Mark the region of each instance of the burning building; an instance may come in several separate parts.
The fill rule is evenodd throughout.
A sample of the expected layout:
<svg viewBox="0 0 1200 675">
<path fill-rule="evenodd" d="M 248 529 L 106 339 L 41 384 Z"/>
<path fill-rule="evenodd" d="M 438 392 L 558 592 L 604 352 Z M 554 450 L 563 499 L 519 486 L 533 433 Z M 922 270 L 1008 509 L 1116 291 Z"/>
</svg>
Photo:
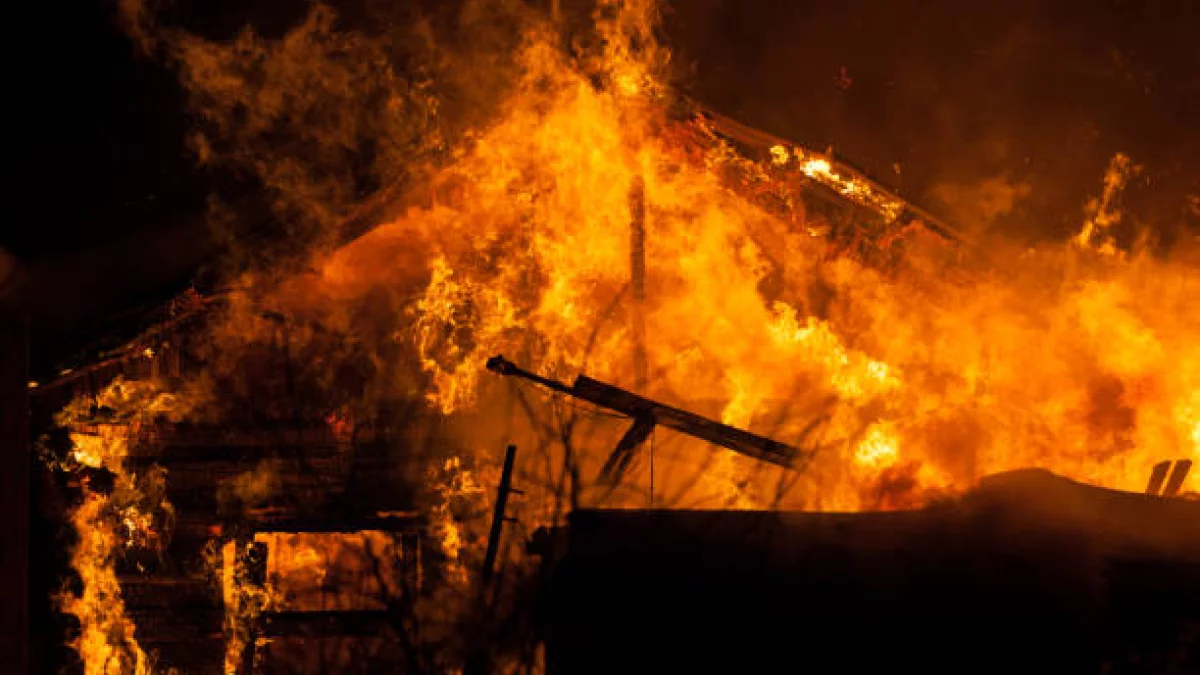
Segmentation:
<svg viewBox="0 0 1200 675">
<path fill-rule="evenodd" d="M 214 672 L 512 672 L 541 663 L 548 673 L 782 665 L 808 650 L 851 669 L 898 663 L 952 671 L 979 653 L 997 654 L 996 668 L 1026 667 L 1041 649 L 1048 668 L 1186 669 L 1195 663 L 1197 513 L 1188 461 L 1200 452 L 1200 360 L 1192 295 L 1200 275 L 1187 250 L 1165 255 L 1118 245 L 1121 188 L 1137 167 L 1119 155 L 1070 243 L 1017 248 L 944 222 L 838 157 L 752 129 L 686 98 L 663 83 L 668 54 L 655 38 L 656 3 L 603 1 L 578 36 L 560 9 L 515 12 L 506 62 L 439 55 L 425 66 L 470 90 L 486 62 L 505 79 L 486 114 L 441 125 L 435 82 L 398 75 L 385 40 L 341 30 L 326 7 L 275 40 L 244 32 L 228 44 L 135 21 L 141 44 L 170 54 L 199 113 L 192 146 L 204 161 L 231 163 L 257 177 L 287 235 L 269 256 L 239 238 L 235 271 L 136 321 L 29 391 L 40 417 L 38 448 L 64 489 L 70 573 L 56 600 L 85 673 Z M 556 386 L 534 390 L 489 374 L 484 365 L 491 364 Z M 502 481 L 518 486 L 506 508 L 492 502 Z M 511 474 L 500 467 L 503 447 L 520 448 Z M 515 543 L 534 538 L 535 557 Z"/>
</svg>

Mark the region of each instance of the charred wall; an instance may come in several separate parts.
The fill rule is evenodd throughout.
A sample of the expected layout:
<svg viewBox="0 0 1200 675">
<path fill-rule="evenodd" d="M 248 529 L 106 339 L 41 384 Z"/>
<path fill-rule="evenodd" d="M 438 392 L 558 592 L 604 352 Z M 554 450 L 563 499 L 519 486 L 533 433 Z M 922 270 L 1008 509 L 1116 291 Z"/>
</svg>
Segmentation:
<svg viewBox="0 0 1200 675">
<path fill-rule="evenodd" d="M 421 558 L 436 559 L 437 549 L 422 553 L 424 524 L 414 511 L 416 440 L 409 429 L 429 426 L 415 420 L 415 409 L 384 405 L 375 419 L 329 418 L 329 392 L 306 376 L 301 354 L 288 353 L 286 340 L 254 345 L 234 357 L 212 353 L 209 324 L 221 314 L 211 305 L 177 312 L 119 347 L 95 351 L 90 362 L 32 389 L 36 437 L 45 465 L 39 475 L 45 484 L 37 516 L 45 528 L 38 548 L 45 558 L 37 593 L 44 638 L 38 652 L 47 672 L 80 668 L 79 656 L 67 648 L 81 632 L 80 620 L 61 611 L 59 593 L 82 594 L 83 583 L 70 558 L 83 533 L 71 530 L 71 513 L 97 494 L 112 502 L 99 516 L 115 519 L 120 541 L 109 562 L 119 584 L 124 613 L 134 626 L 134 639 L 160 669 L 177 668 L 185 672 L 222 672 L 233 618 L 247 623 L 252 635 L 266 631 L 280 639 L 315 633 L 333 647 L 322 647 L 317 673 L 342 658 L 359 658 L 357 665 L 397 661 L 394 628 L 404 619 L 403 609 L 387 604 L 395 600 L 410 604 L 421 591 Z M 308 547 L 324 547 L 327 570 L 323 583 L 305 591 L 320 597 L 300 612 L 250 613 L 231 604 L 226 578 L 236 566 L 222 559 L 226 545 L 236 541 L 241 551 L 256 543 L 325 537 Z M 128 410 L 108 406 L 103 392 L 116 382 L 149 383 L 182 397 L 216 357 L 234 359 L 225 381 L 215 376 L 203 410 L 184 420 L 155 415 L 139 400 Z M 116 476 L 108 465 L 99 468 L 73 463 L 73 434 L 106 436 L 113 433 L 125 435 L 129 449 Z M 338 545 L 364 532 L 377 535 L 373 542 L 390 542 L 382 572 L 368 567 L 379 562 Z M 283 560 L 261 572 L 258 584 L 285 582 L 295 562 Z M 144 531 L 127 532 L 119 525 L 127 508 L 153 520 Z M 403 579 L 391 580 L 387 594 L 367 577 L 394 572 Z M 65 429 L 57 415 L 65 406 L 84 412 Z M 363 635 L 391 646 L 360 649 Z M 361 588 L 374 588 L 372 597 L 359 598 Z M 344 611 L 366 602 L 368 611 Z"/>
</svg>

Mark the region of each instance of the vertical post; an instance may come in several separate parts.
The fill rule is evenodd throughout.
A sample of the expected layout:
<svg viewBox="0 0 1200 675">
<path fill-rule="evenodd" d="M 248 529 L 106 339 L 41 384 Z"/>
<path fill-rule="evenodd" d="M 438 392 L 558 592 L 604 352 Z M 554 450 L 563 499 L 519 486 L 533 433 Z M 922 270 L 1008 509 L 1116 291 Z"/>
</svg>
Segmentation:
<svg viewBox="0 0 1200 675">
<path fill-rule="evenodd" d="M 509 445 L 507 448 L 490 531 L 482 575 L 484 585 L 489 584 L 494 572 L 495 562 L 498 552 L 503 523 L 505 519 L 507 499 L 511 489 L 511 478 L 515 459 L 516 445 Z"/>
<path fill-rule="evenodd" d="M 645 257 L 645 227 L 646 215 L 644 178 L 640 174 L 635 178 L 630 190 L 631 234 L 630 248 L 631 266 L 631 287 L 633 298 L 632 323 L 634 371 L 635 377 L 634 392 L 643 395 L 647 394 L 648 379 L 645 337 L 645 319 L 644 315 L 646 262 Z M 652 442 L 649 450 L 650 458 L 650 473 L 649 502 L 653 505 L 654 481 L 654 448 Z"/>
<path fill-rule="evenodd" d="M 491 525 L 482 574 L 482 583 L 480 587 L 480 598 L 484 597 L 493 577 L 496 558 L 498 554 L 503 523 L 506 519 L 507 500 L 509 493 L 514 491 L 510 484 L 515 460 L 516 446 L 511 444 L 507 447 Z M 485 602 L 482 609 L 484 619 L 481 623 L 482 629 L 474 638 L 477 642 L 469 656 L 463 670 L 464 675 L 487 675 L 492 672 L 488 648 L 490 644 L 489 633 L 492 629 L 491 624 L 493 619 L 491 607 Z"/>
<path fill-rule="evenodd" d="M 0 640 L 0 658 L 16 673 L 30 672 L 28 605 L 29 562 L 30 476 L 28 365 L 28 316 L 24 275 L 18 261 L 0 248 L 0 512 L 4 513 L 4 542 L 0 547 Z"/>
<path fill-rule="evenodd" d="M 630 245 L 631 269 L 631 287 L 633 298 L 632 323 L 633 351 L 635 382 L 634 392 L 645 396 L 647 384 L 647 371 L 644 312 L 646 263 L 645 258 L 645 185 L 643 177 L 637 176 L 630 189 L 631 234 Z"/>
</svg>

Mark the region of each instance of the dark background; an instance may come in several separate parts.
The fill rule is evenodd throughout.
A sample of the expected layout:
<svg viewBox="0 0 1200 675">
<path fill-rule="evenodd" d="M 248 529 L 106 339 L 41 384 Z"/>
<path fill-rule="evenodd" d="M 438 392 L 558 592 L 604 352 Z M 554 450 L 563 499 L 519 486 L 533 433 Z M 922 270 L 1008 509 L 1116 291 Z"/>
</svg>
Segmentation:
<svg viewBox="0 0 1200 675">
<path fill-rule="evenodd" d="M 1062 238 L 1078 229 L 1084 201 L 1099 190 L 1100 178 L 1112 153 L 1123 150 L 1145 166 L 1137 212 L 1169 244 L 1187 223 L 1186 196 L 1200 194 L 1200 51 L 1200 9 L 1192 2 L 1024 0 L 969 4 L 954 0 L 852 0 L 797 2 L 786 0 L 687 0 L 667 9 L 664 21 L 681 86 L 703 101 L 749 124 L 818 148 L 827 147 L 918 201 L 943 212 L 938 185 L 968 185 L 993 178 L 1032 186 L 1025 200 L 994 226 L 1019 239 Z M 43 373 L 87 340 L 96 324 L 183 287 L 195 269 L 218 253 L 205 225 L 205 198 L 219 177 L 198 169 L 183 142 L 190 123 L 174 73 L 140 53 L 117 25 L 115 0 L 81 0 L 65 5 L 26 2 L 9 24 L 28 39 L 8 43 L 12 123 L 15 172 L 0 243 L 24 262 L 31 281 L 34 374 Z M 306 14 L 310 2 L 175 1 L 166 5 L 171 22 L 210 37 L 229 37 L 247 22 L 275 35 Z M 343 9 L 351 17 L 373 1 L 363 0 Z"/>
</svg>

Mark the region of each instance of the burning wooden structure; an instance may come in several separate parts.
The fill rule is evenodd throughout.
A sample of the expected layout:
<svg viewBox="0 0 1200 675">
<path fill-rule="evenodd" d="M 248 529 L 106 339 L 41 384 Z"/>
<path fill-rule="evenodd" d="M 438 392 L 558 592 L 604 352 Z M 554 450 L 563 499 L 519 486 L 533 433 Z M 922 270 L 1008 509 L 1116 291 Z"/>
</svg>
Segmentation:
<svg viewBox="0 0 1200 675">
<path fill-rule="evenodd" d="M 806 383 L 844 403 L 836 462 L 863 461 L 862 483 L 917 483 L 918 464 L 903 464 L 886 414 L 911 403 L 937 409 L 946 390 L 974 401 L 988 397 L 985 378 L 961 376 L 955 354 L 925 371 L 928 353 L 910 361 L 918 376 L 908 399 L 884 401 L 901 387 L 888 362 L 846 343 L 828 323 L 829 288 L 786 279 L 789 250 L 815 268 L 819 259 L 854 262 L 867 278 L 902 257 L 907 242 L 926 233 L 945 251 L 970 242 L 958 231 L 837 158 L 758 132 L 678 97 L 667 114 L 639 118 L 639 79 L 605 89 L 536 51 L 527 102 L 430 187 L 429 205 L 417 215 L 400 215 L 387 188 L 342 223 L 343 245 L 313 269 L 269 280 L 265 308 L 239 295 L 238 341 L 210 329 L 211 310 L 236 294 L 186 295 L 137 330 L 30 392 L 45 419 L 43 450 L 73 492 L 74 566 L 81 579 L 62 602 L 81 623 L 72 639 L 93 666 L 111 661 L 130 673 L 174 666 L 191 672 L 380 669 L 372 659 L 420 673 L 409 638 L 413 604 L 436 586 L 431 559 L 460 544 L 448 531 L 434 535 L 411 487 L 425 478 L 408 432 L 433 435 L 475 388 L 479 351 L 500 343 L 559 358 L 546 369 L 585 364 L 600 323 L 630 290 L 629 331 L 608 340 L 607 372 L 633 371 L 633 392 L 586 376 L 570 387 L 497 360 L 492 366 L 615 410 L 633 422 L 604 471 L 618 478 L 653 427 L 664 426 L 775 465 L 804 464 L 813 454 L 723 419 L 755 414 L 752 379 L 778 369 L 773 356 L 784 353 L 798 370 L 772 394 L 796 394 Z M 1105 652 L 1095 635 L 1125 632 L 1151 612 L 1185 636 L 1194 587 L 1196 505 L 1159 496 L 1133 497 L 1024 472 L 924 510 L 851 514 L 817 513 L 578 510 L 537 549 L 552 572 L 540 609 L 548 669 L 555 673 L 767 667 L 802 662 L 858 667 L 919 663 L 927 670 L 988 670 L 967 659 L 994 653 L 1009 668 L 1024 666 L 1038 648 L 1059 648 L 1038 664 L 1061 669 L 1127 657 Z M 672 394 L 687 399 L 705 373 L 727 385 L 721 410 L 701 413 L 656 399 L 657 372 L 681 364 Z M 735 321 L 701 340 L 684 327 L 705 295 L 704 318 L 747 307 L 769 351 L 753 341 L 711 358 L 748 327 Z M 1113 439 L 1125 443 L 1128 419 L 1106 372 L 1084 397 Z M 410 399 L 372 400 L 371 414 L 335 403 L 365 400 L 401 369 L 399 363 L 420 373 Z M 186 386 L 200 379 L 223 398 L 216 419 L 184 413 Z M 964 413 L 920 431 L 950 446 L 976 418 Z M 973 446 L 955 476 L 934 475 L 943 484 L 969 484 L 976 477 Z M 358 642 L 362 649 L 335 642 L 336 666 L 312 658 L 322 640 Z M 1124 644 L 1155 665 L 1167 658 L 1157 645 Z M 1148 583 L 1168 576 L 1174 589 L 1164 601 Z M 653 328 L 673 327 L 675 342 L 657 346 Z M 275 664 L 300 642 L 305 663 Z M 1156 481 L 1177 492 L 1181 484 L 1163 471 Z M 706 256 L 688 257 L 679 251 L 703 242 Z M 697 221 L 719 233 L 698 243 Z M 655 247 L 679 257 L 652 264 Z M 592 277 L 574 276 L 575 263 L 589 263 Z M 729 374 L 740 358 L 758 367 Z M 627 138 L 618 132 L 625 121 L 640 131 Z M 69 425 L 49 422 L 65 406 Z M 678 295 L 656 298 L 654 282 Z M 356 321 L 386 317 L 362 331 Z"/>
<path fill-rule="evenodd" d="M 239 377 L 264 404 L 257 410 L 253 404 L 214 424 L 167 420 L 154 410 L 132 420 L 105 405 L 98 396 L 115 382 L 182 382 L 204 368 L 195 342 L 226 298 L 219 291 L 206 296 L 190 291 L 115 331 L 60 371 L 58 379 L 29 389 L 46 429 L 52 414 L 72 402 L 91 401 L 72 421 L 70 435 L 47 444 L 51 462 L 70 468 L 67 487 L 88 499 L 106 499 L 122 480 L 139 480 L 137 502 L 103 506 L 105 518 L 124 508 L 124 531 L 100 534 L 125 540 L 113 551 L 97 550 L 90 564 L 113 567 L 110 593 L 119 594 L 119 606 L 104 609 L 125 632 L 126 659 L 140 665 L 152 658 L 156 669 L 181 668 L 191 672 L 270 672 L 270 649 L 300 638 L 394 638 L 404 610 L 422 590 L 422 550 L 428 548 L 424 522 L 403 490 L 406 459 L 391 452 L 402 423 L 436 427 L 436 422 L 391 419 L 351 426 L 340 420 L 288 413 L 286 402 L 307 395 L 294 380 L 286 338 L 265 346 Z M 893 230 L 911 225 L 919 213 L 941 237 L 951 231 L 841 162 L 788 145 L 796 161 L 779 161 L 781 140 L 751 133 L 734 122 L 685 100 L 677 114 L 698 149 L 735 143 L 737 155 L 729 155 L 730 183 L 770 207 L 791 211 L 803 200 L 846 230 L 830 237 L 865 231 L 866 219 Z M 290 574 L 304 576 L 294 559 L 337 564 L 303 557 L 339 551 L 339 538 L 376 544 L 385 558 L 351 561 L 353 575 L 321 574 L 309 592 L 330 597 L 289 610 L 279 561 L 291 557 Z M 706 438 L 777 463 L 801 462 L 805 454 L 786 445 L 662 405 L 646 412 L 656 424 L 675 428 L 703 426 L 711 432 Z M 611 459 L 610 478 L 619 478 L 635 445 L 649 433 L 648 419 L 636 416 L 631 441 Z M 121 455 L 80 460 L 80 442 L 107 443 L 119 438 Z M 379 214 L 379 204 L 370 201 L 345 227 L 353 235 Z M 276 550 L 304 537 L 325 538 L 305 552 Z M 272 499 L 260 502 L 247 492 L 266 488 L 255 481 L 271 483 Z M 282 317 L 263 314 L 287 333 Z M 385 649 L 395 661 L 406 657 Z"/>
<path fill-rule="evenodd" d="M 94 533 L 79 522 L 77 538 L 98 537 L 103 543 L 91 559 L 75 563 L 111 580 L 114 597 L 91 599 L 104 611 L 131 633 L 117 642 L 138 653 L 113 657 L 121 669 L 196 672 L 285 672 L 322 663 L 322 649 L 308 654 L 309 662 L 296 666 L 294 640 L 337 641 L 332 653 L 356 654 L 366 669 L 381 652 L 395 662 L 396 625 L 422 591 L 421 557 L 426 524 L 414 509 L 405 463 L 395 456 L 398 429 L 387 424 L 352 428 L 342 420 L 279 417 L 279 407 L 266 400 L 261 408 L 219 424 L 173 421 L 153 410 L 145 414 L 109 406 L 104 398 L 112 390 L 151 382 L 178 381 L 197 368 L 193 343 L 212 305 L 199 301 L 167 311 L 171 319 L 153 318 L 151 328 L 133 340 L 47 385 L 31 385 L 35 410 L 44 421 L 41 449 L 49 462 L 67 469 L 64 487 L 73 500 L 98 504 Z M 44 418 L 67 405 L 88 404 L 65 429 Z M 274 387 L 288 378 L 263 377 L 259 397 L 288 396 Z M 86 456 L 95 448 L 121 447 L 121 456 Z M 104 579 L 82 578 L 82 584 L 103 587 Z M 120 522 L 116 532 L 103 523 Z"/>
</svg>

